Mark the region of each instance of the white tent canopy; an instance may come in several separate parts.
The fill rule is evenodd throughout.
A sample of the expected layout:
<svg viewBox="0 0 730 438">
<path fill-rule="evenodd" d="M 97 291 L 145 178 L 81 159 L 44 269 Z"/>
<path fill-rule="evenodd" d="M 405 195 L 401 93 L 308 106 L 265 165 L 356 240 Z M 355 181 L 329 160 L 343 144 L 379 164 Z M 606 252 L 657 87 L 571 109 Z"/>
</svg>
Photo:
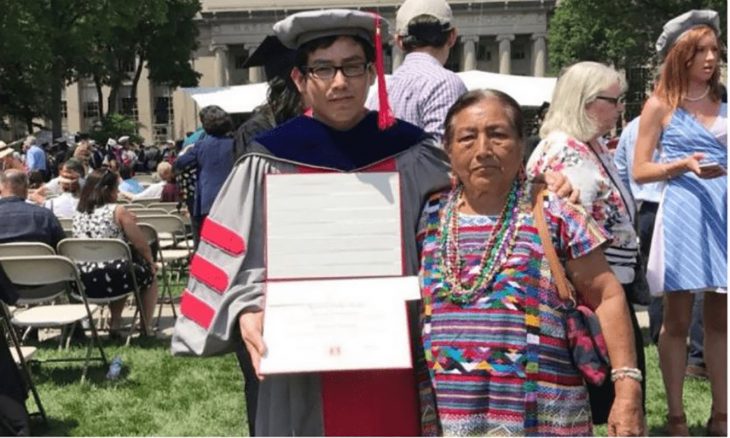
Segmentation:
<svg viewBox="0 0 730 438">
<path fill-rule="evenodd" d="M 200 108 L 210 105 L 217 105 L 230 114 L 239 113 L 247 113 L 251 112 L 258 106 L 266 102 L 268 87 L 266 82 L 253 84 L 225 87 L 195 88 L 183 88 L 183 92 L 188 93 Z"/>
<path fill-rule="evenodd" d="M 469 71 L 457 73 L 465 84 L 468 90 L 489 88 L 498 90 L 510 95 L 522 106 L 533 107 L 539 107 L 544 102 L 550 102 L 557 79 L 550 77 L 540 77 L 509 75 L 473 70 Z"/>
<path fill-rule="evenodd" d="M 457 73 L 464 82 L 468 90 L 491 88 L 502 91 L 512 96 L 521 106 L 538 107 L 545 101 L 550 102 L 556 78 L 549 78 L 509 75 L 472 70 L 470 71 Z M 185 92 L 191 96 L 200 107 L 211 105 L 217 105 L 229 113 L 243 113 L 252 112 L 254 108 L 265 102 L 268 89 L 267 83 L 252 84 L 227 87 L 201 88 L 183 88 Z M 377 92 L 377 85 L 372 87 L 370 91 L 371 95 Z M 386 77 L 386 81 L 390 78 Z"/>
</svg>

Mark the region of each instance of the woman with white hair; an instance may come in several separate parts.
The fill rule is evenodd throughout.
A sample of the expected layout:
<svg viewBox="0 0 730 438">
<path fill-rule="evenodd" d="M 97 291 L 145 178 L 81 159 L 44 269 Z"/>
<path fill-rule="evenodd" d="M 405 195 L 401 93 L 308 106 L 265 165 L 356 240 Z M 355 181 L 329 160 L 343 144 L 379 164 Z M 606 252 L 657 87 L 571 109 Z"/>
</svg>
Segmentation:
<svg viewBox="0 0 730 438">
<path fill-rule="evenodd" d="M 152 184 L 141 192 L 136 194 L 125 192 L 119 192 L 124 197 L 132 201 L 136 201 L 142 199 L 156 199 L 162 202 L 179 202 L 179 192 L 175 183 L 173 169 L 171 164 L 163 161 L 158 164 L 157 169 L 157 173 L 160 181 Z"/>
<path fill-rule="evenodd" d="M 541 140 L 527 163 L 527 175 L 532 176 L 550 171 L 560 172 L 568 178 L 573 186 L 580 190 L 581 203 L 585 209 L 613 238 L 605 249 L 605 255 L 613 272 L 621 283 L 627 295 L 634 333 L 637 364 L 642 376 L 646 376 L 642 339 L 635 313 L 631 304 L 633 297 L 632 284 L 636 278 L 638 247 L 637 237 L 633 224 L 635 205 L 630 192 L 621 182 L 611 156 L 602 138 L 614 127 L 624 108 L 625 78 L 613 69 L 597 62 L 579 62 L 568 68 L 559 78 L 554 91 L 550 107 L 540 131 Z M 589 386 L 594 424 L 600 424 L 606 421 L 613 394 L 612 385 L 608 382 L 601 387 Z M 642 388 L 645 395 L 645 385 L 642 381 Z"/>
</svg>

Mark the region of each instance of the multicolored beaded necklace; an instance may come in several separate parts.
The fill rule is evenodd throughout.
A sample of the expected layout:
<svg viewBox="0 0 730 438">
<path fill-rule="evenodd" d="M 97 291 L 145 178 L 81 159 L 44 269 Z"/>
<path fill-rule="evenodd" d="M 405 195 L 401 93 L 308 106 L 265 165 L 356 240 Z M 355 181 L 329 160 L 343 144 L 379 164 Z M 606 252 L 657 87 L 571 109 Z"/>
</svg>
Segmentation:
<svg viewBox="0 0 730 438">
<path fill-rule="evenodd" d="M 491 282 L 498 269 L 509 257 L 515 244 L 520 224 L 518 220 L 521 199 L 524 192 L 524 181 L 518 177 L 514 182 L 498 221 L 494 224 L 479 265 L 479 275 L 471 281 L 461 282 L 461 271 L 463 267 L 463 260 L 459 254 L 459 224 L 457 203 L 463 194 L 463 185 L 459 185 L 451 191 L 446 206 L 446 211 L 441 218 L 439 237 L 439 242 L 442 252 L 445 256 L 440 258 L 439 267 L 442 273 L 445 286 L 437 293 L 440 298 L 448 300 L 455 304 L 466 304 L 474 301 L 479 291 Z"/>
</svg>

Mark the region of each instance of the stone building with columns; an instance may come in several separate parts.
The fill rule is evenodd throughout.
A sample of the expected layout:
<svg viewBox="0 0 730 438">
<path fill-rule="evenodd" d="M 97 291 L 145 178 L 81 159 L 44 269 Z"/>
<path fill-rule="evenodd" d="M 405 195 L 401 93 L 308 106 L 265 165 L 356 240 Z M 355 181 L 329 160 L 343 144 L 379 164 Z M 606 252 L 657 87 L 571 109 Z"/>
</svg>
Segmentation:
<svg viewBox="0 0 730 438">
<path fill-rule="evenodd" d="M 199 28 L 199 48 L 193 55 L 193 67 L 202 74 L 199 87 L 220 87 L 266 81 L 265 75 L 260 67 L 244 69 L 242 65 L 266 35 L 270 34 L 273 23 L 290 14 L 301 10 L 336 7 L 377 11 L 394 25 L 396 9 L 402 0 L 362 0 L 358 2 L 343 0 L 202 0 L 202 10 L 197 20 Z M 548 17 L 555 6 L 557 0 L 449 0 L 460 39 L 452 51 L 446 67 L 455 71 L 478 70 L 518 75 L 545 76 L 547 61 L 546 40 Z M 179 139 L 197 126 L 197 104 L 180 89 L 175 90 L 149 83 L 144 71 L 139 85 L 136 102 L 128 98 L 128 90 L 123 89 L 119 97 L 121 110 L 137 118 L 141 125 L 139 134 L 149 142 L 170 138 Z M 98 119 L 98 98 L 93 85 L 83 81 L 68 86 L 64 95 L 64 128 L 71 132 L 89 130 Z M 386 72 L 391 72 L 402 62 L 403 53 L 390 45 L 385 50 Z"/>
</svg>

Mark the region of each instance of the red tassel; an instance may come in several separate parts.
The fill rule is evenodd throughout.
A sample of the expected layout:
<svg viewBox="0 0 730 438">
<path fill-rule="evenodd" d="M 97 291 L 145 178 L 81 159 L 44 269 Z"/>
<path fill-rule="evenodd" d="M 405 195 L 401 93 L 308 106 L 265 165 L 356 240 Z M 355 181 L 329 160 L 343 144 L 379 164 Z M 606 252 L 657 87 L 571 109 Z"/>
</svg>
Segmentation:
<svg viewBox="0 0 730 438">
<path fill-rule="evenodd" d="M 379 107 L 378 116 L 378 126 L 381 131 L 387 129 L 395 124 L 396 120 L 389 103 L 384 72 L 384 63 L 382 49 L 382 38 L 380 24 L 381 18 L 379 14 L 373 13 L 375 20 L 375 37 L 374 41 L 375 49 L 375 65 L 377 78 Z"/>
</svg>

